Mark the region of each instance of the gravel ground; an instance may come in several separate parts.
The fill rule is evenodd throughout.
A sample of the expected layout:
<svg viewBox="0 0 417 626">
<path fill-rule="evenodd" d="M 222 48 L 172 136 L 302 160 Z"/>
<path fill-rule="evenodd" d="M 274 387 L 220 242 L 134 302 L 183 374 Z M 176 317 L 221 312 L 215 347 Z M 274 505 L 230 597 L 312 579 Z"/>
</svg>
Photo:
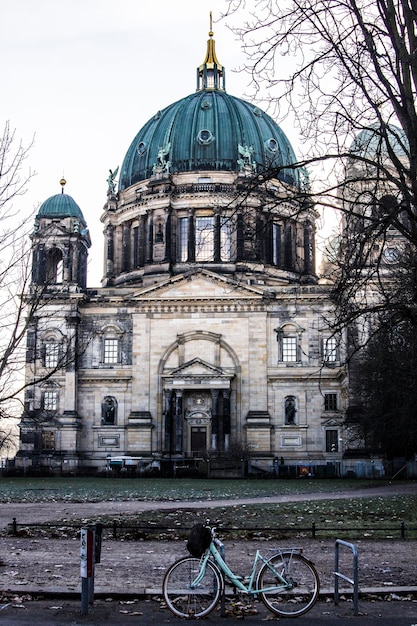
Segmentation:
<svg viewBox="0 0 417 626">
<path fill-rule="evenodd" d="M 0 507 L 0 530 L 3 534 L 0 538 L 0 592 L 10 589 L 19 590 L 23 593 L 52 589 L 78 593 L 80 589 L 80 538 L 56 539 L 31 537 L 14 537 L 6 534 L 7 526 L 15 516 L 19 523 L 39 523 L 62 519 L 73 520 L 90 519 L 100 513 L 115 514 L 119 511 L 129 515 L 142 510 L 163 510 L 175 508 L 197 508 L 207 506 L 208 502 L 150 502 L 131 501 L 123 502 L 25 504 L 3 503 Z M 105 593 L 141 594 L 144 589 L 160 590 L 165 569 L 175 560 L 186 554 L 185 541 L 115 541 L 104 537 L 103 542 L 101 563 L 97 564 L 95 572 L 95 591 Z M 405 540 L 361 540 L 356 542 L 358 552 L 360 588 L 376 587 L 385 589 L 413 586 L 417 584 L 417 541 Z M 256 549 L 266 553 L 268 549 L 277 545 L 282 548 L 294 546 L 302 548 L 305 555 L 315 563 L 320 577 L 322 589 L 334 589 L 334 540 L 306 539 L 258 541 L 225 541 L 227 562 L 236 573 L 246 574 L 250 569 Z M 354 497 L 364 497 L 405 494 L 415 493 L 416 484 L 407 484 L 382 486 L 355 492 Z M 306 499 L 306 494 L 254 499 L 210 502 L 211 507 L 238 504 L 285 502 Z M 352 554 L 347 548 L 341 549 L 340 570 L 348 576 L 352 575 Z M 333 494 L 309 494 L 308 500 L 352 497 L 352 492 Z"/>
<path fill-rule="evenodd" d="M 80 592 L 80 541 L 76 539 L 43 539 L 12 537 L 0 538 L 0 590 L 14 589 L 23 592 L 54 589 L 69 592 Z M 165 569 L 175 560 L 187 554 L 184 541 L 119 541 L 103 539 L 101 561 L 95 568 L 95 589 L 97 593 L 141 594 L 145 589 L 160 590 Z M 388 594 L 391 588 L 414 586 L 417 580 L 417 541 L 358 541 L 359 585 L 361 589 L 373 587 L 386 588 Z M 314 562 L 319 573 L 322 589 L 334 589 L 334 540 L 300 540 L 280 542 L 280 547 L 300 547 L 305 555 Z M 236 573 L 248 574 L 257 548 L 265 555 L 268 550 L 276 545 L 276 541 L 232 541 L 225 541 L 227 562 Z M 352 553 L 343 547 L 340 551 L 340 571 L 352 577 Z"/>
</svg>

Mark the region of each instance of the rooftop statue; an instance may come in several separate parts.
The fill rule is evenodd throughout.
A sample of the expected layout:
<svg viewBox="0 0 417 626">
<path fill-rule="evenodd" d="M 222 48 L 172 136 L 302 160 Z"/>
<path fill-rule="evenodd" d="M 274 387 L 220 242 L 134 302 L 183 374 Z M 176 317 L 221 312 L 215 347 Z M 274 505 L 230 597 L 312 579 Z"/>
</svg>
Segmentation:
<svg viewBox="0 0 417 626">
<path fill-rule="evenodd" d="M 107 179 L 108 187 L 108 194 L 114 194 L 115 192 L 115 179 L 117 175 L 119 169 L 118 165 L 114 171 L 113 172 L 110 168 L 109 171 L 109 175 Z"/>
</svg>

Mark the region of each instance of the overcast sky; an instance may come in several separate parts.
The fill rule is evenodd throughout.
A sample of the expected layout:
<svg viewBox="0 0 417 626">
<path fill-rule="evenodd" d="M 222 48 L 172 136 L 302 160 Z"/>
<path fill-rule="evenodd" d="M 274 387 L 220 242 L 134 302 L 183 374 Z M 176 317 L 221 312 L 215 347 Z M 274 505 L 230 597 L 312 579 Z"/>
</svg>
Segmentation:
<svg viewBox="0 0 417 626">
<path fill-rule="evenodd" d="M 100 218 L 106 198 L 108 171 L 121 165 L 128 147 L 139 130 L 158 110 L 196 90 L 196 68 L 204 59 L 209 28 L 209 12 L 213 11 L 213 27 L 218 59 L 226 68 L 226 85 L 228 93 L 244 98 L 248 77 L 235 71 L 244 60 L 240 44 L 224 22 L 217 23 L 224 0 L 160 0 L 153 2 L 136 0 L 2 0 L 0 10 L 0 50 L 2 62 L 2 94 L 0 100 L 0 129 L 8 119 L 18 138 L 27 144 L 36 137 L 25 166 L 37 172 L 18 208 L 29 211 L 60 190 L 59 180 L 63 175 L 67 181 L 65 190 L 80 206 L 91 232 L 92 242 L 89 257 L 88 286 L 99 286 L 103 267 L 103 239 Z M 291 129 L 282 128 L 291 138 Z"/>
</svg>

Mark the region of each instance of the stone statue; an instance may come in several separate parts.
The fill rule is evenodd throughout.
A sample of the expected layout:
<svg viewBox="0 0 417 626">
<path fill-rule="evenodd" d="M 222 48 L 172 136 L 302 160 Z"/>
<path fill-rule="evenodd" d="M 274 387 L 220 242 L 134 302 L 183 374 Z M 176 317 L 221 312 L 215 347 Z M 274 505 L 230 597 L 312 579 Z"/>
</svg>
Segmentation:
<svg viewBox="0 0 417 626">
<path fill-rule="evenodd" d="M 252 172 L 256 172 L 256 164 L 253 160 L 253 150 L 254 152 L 253 146 L 250 146 L 238 144 L 238 151 L 241 157 L 237 162 L 239 166 L 240 171 Z"/>
<path fill-rule="evenodd" d="M 115 179 L 117 175 L 119 167 L 116 167 L 116 168 L 113 172 L 110 168 L 109 173 L 109 175 L 107 179 L 108 187 L 108 193 L 113 194 L 115 191 Z"/>
<path fill-rule="evenodd" d="M 171 164 L 169 160 L 166 159 L 169 154 L 170 150 L 170 141 L 164 146 L 159 147 L 157 157 L 157 161 L 153 168 L 154 173 L 157 172 L 164 172 L 164 171 L 168 172 Z"/>
</svg>

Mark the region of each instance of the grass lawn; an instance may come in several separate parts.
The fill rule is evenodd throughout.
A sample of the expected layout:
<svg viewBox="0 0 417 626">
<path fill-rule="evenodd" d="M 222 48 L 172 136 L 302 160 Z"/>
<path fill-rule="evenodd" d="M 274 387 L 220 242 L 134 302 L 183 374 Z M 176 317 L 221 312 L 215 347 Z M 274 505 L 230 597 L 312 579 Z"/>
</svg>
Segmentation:
<svg viewBox="0 0 417 626">
<path fill-rule="evenodd" d="M 208 518 L 219 528 L 235 529 L 237 535 L 240 528 L 245 528 L 247 536 L 256 536 L 261 528 L 264 536 L 268 529 L 277 536 L 311 536 L 311 527 L 315 522 L 318 538 L 338 535 L 345 539 L 363 537 L 370 538 L 389 537 L 400 538 L 400 523 L 405 522 L 407 538 L 417 539 L 417 494 L 374 497 L 355 497 L 355 490 L 379 486 L 382 482 L 355 480 L 219 480 L 173 479 L 34 478 L 2 478 L 0 482 L 0 502 L 30 502 L 34 503 L 112 501 L 142 500 L 155 502 L 155 509 L 129 516 L 125 515 L 111 516 L 103 514 L 91 520 L 82 519 L 82 524 L 99 521 L 110 526 L 115 520 L 117 524 L 155 526 L 167 526 L 180 534 L 182 530 Z M 251 498 L 305 493 L 305 500 L 300 502 L 249 504 L 232 504 L 238 498 Z M 350 490 L 353 497 L 345 499 L 316 500 L 314 493 L 336 493 Z M 190 510 L 184 503 L 179 510 L 176 501 L 204 501 L 204 507 Z M 172 509 L 157 510 L 159 501 L 172 502 Z M 225 505 L 214 507 L 209 503 L 214 500 L 225 500 Z M 70 520 L 56 520 L 61 526 Z M 133 531 L 130 536 L 135 539 Z"/>
<path fill-rule="evenodd" d="M 337 480 L 295 479 L 291 480 L 275 479 L 228 480 L 196 479 L 124 478 L 6 478 L 0 478 L 0 502 L 53 502 L 58 501 L 77 502 L 124 501 L 132 500 L 159 501 L 231 500 L 237 498 L 248 498 L 278 495 L 324 493 L 334 493 L 351 490 L 353 494 L 355 490 L 382 484 L 371 480 Z"/>
</svg>

